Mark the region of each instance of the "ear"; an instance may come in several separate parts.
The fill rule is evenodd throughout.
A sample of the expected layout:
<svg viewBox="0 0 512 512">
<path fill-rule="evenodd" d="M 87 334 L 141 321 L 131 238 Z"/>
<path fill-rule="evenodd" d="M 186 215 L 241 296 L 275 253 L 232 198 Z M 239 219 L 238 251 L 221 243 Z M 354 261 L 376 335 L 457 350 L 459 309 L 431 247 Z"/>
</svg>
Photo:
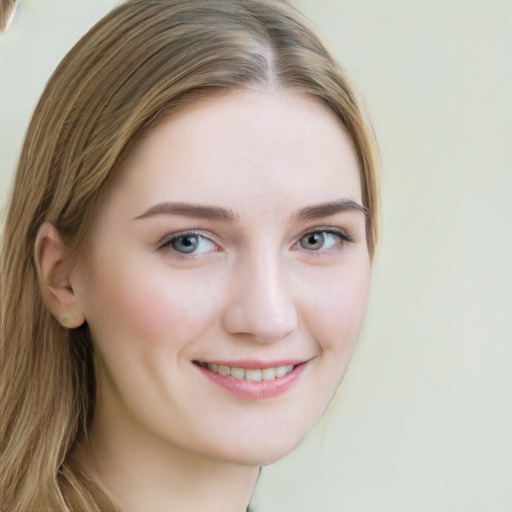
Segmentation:
<svg viewBox="0 0 512 512">
<path fill-rule="evenodd" d="M 55 226 L 49 223 L 45 223 L 38 229 L 35 245 L 35 262 L 44 301 L 53 315 L 60 324 L 68 328 L 75 328 L 81 326 L 85 320 L 84 315 L 76 299 L 71 282 L 72 267 L 67 255 L 65 246 Z"/>
</svg>

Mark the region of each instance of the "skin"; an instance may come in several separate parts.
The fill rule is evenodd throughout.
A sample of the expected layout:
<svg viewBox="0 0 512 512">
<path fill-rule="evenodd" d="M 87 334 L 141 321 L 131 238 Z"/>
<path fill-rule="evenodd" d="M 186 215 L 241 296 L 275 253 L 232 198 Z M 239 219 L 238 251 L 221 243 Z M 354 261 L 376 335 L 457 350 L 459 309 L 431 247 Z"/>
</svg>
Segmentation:
<svg viewBox="0 0 512 512">
<path fill-rule="evenodd" d="M 353 148 L 340 124 L 325 106 L 308 96 L 295 92 L 244 90 L 210 97 L 163 121 L 140 140 L 122 166 L 95 228 L 91 257 L 69 270 L 54 292 L 53 309 L 56 316 L 87 319 L 95 347 L 99 393 L 91 437 L 99 455 L 96 462 L 103 480 L 125 511 L 245 510 L 256 481 L 259 467 L 279 459 L 294 449 L 321 417 L 343 376 L 364 316 L 370 284 L 370 262 L 366 244 L 365 217 L 362 211 L 359 171 Z M 234 395 L 211 381 L 194 361 L 279 361 L 292 359 L 304 363 L 302 371 L 287 391 L 273 398 L 247 399 Z M 166 212 L 162 202 L 221 208 L 232 219 L 199 216 L 183 211 Z M 52 272 L 50 253 L 60 249 L 50 230 L 42 235 L 43 271 Z M 342 201 L 348 208 L 304 212 L 305 208 Z M 199 245 L 190 255 L 179 252 L 191 240 Z M 177 239 L 183 231 L 196 233 L 199 238 Z"/>
</svg>

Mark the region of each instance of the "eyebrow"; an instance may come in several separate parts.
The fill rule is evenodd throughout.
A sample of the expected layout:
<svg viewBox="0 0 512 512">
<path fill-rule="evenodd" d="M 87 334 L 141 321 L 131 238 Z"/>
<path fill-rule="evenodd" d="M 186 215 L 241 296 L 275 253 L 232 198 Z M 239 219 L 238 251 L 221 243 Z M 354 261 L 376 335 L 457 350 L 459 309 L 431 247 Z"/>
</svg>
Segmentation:
<svg viewBox="0 0 512 512">
<path fill-rule="evenodd" d="M 214 206 L 204 205 L 199 205 L 188 203 L 177 203 L 163 202 L 151 207 L 142 214 L 136 217 L 134 220 L 141 219 L 163 214 L 172 215 L 178 215 L 199 218 L 205 218 L 233 223 L 238 220 L 238 215 L 233 210 Z"/>
<path fill-rule="evenodd" d="M 134 220 L 142 219 L 159 215 L 178 215 L 199 218 L 204 218 L 232 223 L 236 223 L 239 218 L 238 214 L 234 211 L 228 208 L 206 205 L 200 205 L 180 202 L 176 203 L 166 202 L 162 202 L 153 206 L 137 217 Z M 368 213 L 368 209 L 355 201 L 346 199 L 336 200 L 309 206 L 301 209 L 292 217 L 296 221 L 301 221 L 312 220 L 333 215 L 344 212 L 351 211 L 361 212 L 366 216 Z"/>
<path fill-rule="evenodd" d="M 351 211 L 362 212 L 366 217 L 368 214 L 368 209 L 355 201 L 346 199 L 342 199 L 340 200 L 327 202 L 316 205 L 306 207 L 298 211 L 294 216 L 297 221 L 313 220 L 334 215 L 338 213 Z"/>
</svg>

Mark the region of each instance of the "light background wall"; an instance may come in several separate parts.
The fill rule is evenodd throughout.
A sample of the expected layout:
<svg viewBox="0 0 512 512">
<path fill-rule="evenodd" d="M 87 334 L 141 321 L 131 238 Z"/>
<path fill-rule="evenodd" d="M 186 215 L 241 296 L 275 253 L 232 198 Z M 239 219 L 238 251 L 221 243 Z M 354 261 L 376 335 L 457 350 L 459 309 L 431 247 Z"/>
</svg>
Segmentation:
<svg viewBox="0 0 512 512">
<path fill-rule="evenodd" d="M 295 3 L 319 26 L 327 41 L 362 90 L 373 117 L 383 161 L 383 237 L 374 274 L 373 292 L 367 319 L 355 356 L 329 416 L 289 458 L 264 470 L 254 501 L 258 512 L 499 512 L 512 511 L 512 26 L 512 1 L 508 0 L 299 0 Z M 79 36 L 117 2 L 110 0 L 22 0 L 10 33 L 0 35 L 0 202 L 4 205 L 11 176 L 31 112 L 49 74 Z"/>
</svg>

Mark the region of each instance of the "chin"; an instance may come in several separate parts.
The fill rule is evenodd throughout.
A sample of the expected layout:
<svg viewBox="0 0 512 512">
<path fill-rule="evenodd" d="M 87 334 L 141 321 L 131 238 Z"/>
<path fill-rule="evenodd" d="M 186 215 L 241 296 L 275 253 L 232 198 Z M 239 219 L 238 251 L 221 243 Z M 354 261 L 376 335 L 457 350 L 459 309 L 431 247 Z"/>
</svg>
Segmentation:
<svg viewBox="0 0 512 512">
<path fill-rule="evenodd" d="M 291 441 L 287 440 L 286 443 L 277 443 L 273 442 L 255 443 L 251 446 L 241 446 L 236 449 L 223 454 L 218 453 L 216 458 L 232 463 L 245 466 L 252 466 L 263 467 L 274 463 L 284 458 L 295 450 L 301 443 L 303 439 Z"/>
<path fill-rule="evenodd" d="M 279 461 L 294 451 L 303 441 L 314 426 L 314 424 L 300 425 L 283 422 L 278 425 L 259 425 L 252 430 L 244 429 L 241 435 L 241 431 L 233 432 L 229 439 L 218 440 L 215 446 L 210 446 L 210 452 L 214 458 L 237 464 L 248 466 L 265 466 Z"/>
</svg>

